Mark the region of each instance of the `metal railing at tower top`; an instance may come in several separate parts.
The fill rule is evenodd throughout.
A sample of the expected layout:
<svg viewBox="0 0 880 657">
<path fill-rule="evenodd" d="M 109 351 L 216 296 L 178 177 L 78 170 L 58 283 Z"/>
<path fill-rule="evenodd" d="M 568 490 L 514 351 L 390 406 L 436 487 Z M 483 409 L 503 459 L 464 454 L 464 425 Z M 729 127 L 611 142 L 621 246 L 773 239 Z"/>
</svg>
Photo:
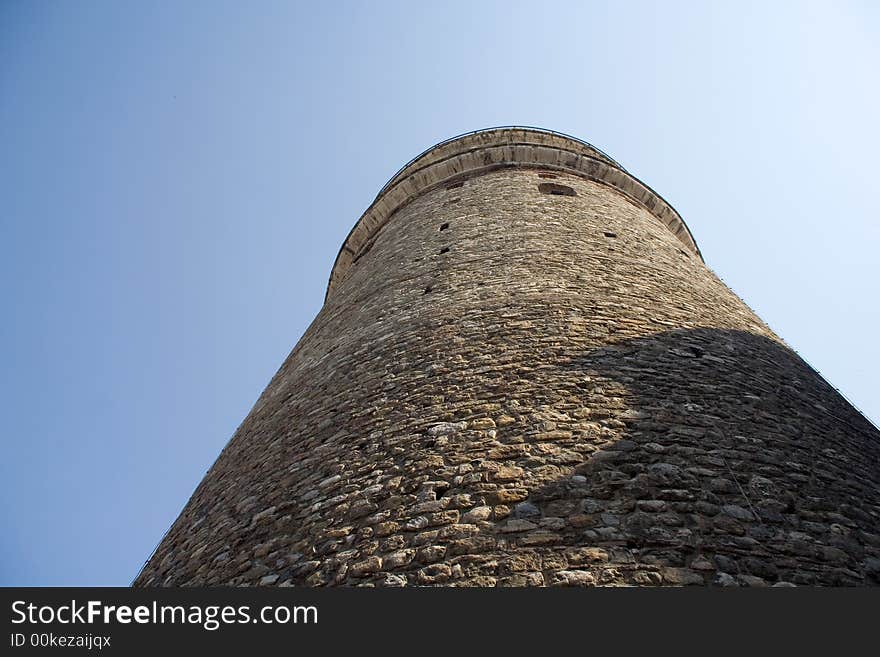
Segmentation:
<svg viewBox="0 0 880 657">
<path fill-rule="evenodd" d="M 629 173 L 624 167 L 601 149 L 579 138 L 557 131 L 532 126 L 512 125 L 505 125 L 480 129 L 460 134 L 437 143 L 418 154 L 397 170 L 381 189 L 377 195 L 377 200 L 385 192 L 397 177 L 413 164 L 436 149 L 455 141 L 473 135 L 497 131 L 514 130 L 523 130 L 551 135 L 570 140 L 588 148 L 600 154 L 616 167 L 627 173 Z"/>
<path fill-rule="evenodd" d="M 406 170 L 411 170 L 412 174 L 455 157 L 456 152 L 439 152 L 444 146 L 479 135 L 501 134 L 493 143 L 489 138 L 482 144 L 477 138 L 465 146 L 459 155 L 485 148 L 505 146 L 530 146 L 554 149 L 577 155 L 581 158 L 599 162 L 631 179 L 641 188 L 658 200 L 663 209 L 661 219 L 673 232 L 700 260 L 704 259 L 692 232 L 676 209 L 651 187 L 639 179 L 601 149 L 579 138 L 560 132 L 532 126 L 510 125 L 485 128 L 463 133 L 439 142 L 426 149 L 400 167 L 384 185 L 347 235 L 334 261 L 325 295 L 325 303 L 338 279 L 340 264 L 344 273 L 350 263 L 342 258 L 345 251 L 350 251 L 349 243 L 362 226 L 362 222 L 380 203 L 383 197 L 405 181 Z M 564 143 L 554 143 L 549 139 L 543 141 L 537 138 L 538 134 L 568 143 L 571 147 L 566 147 Z M 501 166 L 517 162 L 501 161 L 494 164 Z M 678 233 L 680 228 L 684 229 L 687 238 L 682 238 Z M 658 213 L 652 208 L 642 205 L 651 212 Z M 532 141 L 526 137 L 530 132 L 533 137 Z M 419 165 L 420 160 L 425 160 L 424 167 Z"/>
</svg>

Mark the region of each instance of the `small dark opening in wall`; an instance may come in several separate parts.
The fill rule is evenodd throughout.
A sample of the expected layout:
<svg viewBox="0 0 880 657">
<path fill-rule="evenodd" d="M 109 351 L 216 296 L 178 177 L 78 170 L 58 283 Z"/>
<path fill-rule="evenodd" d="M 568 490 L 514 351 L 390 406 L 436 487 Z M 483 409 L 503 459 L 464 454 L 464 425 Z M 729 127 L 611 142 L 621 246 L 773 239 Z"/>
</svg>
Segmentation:
<svg viewBox="0 0 880 657">
<path fill-rule="evenodd" d="M 545 173 L 539 173 L 539 178 L 546 179 L 557 179 L 557 176 L 553 174 Z"/>
<path fill-rule="evenodd" d="M 363 246 L 357 254 L 353 257 L 352 263 L 355 264 L 365 255 L 369 252 L 375 242 L 375 237 L 364 246 Z"/>
<path fill-rule="evenodd" d="M 540 183 L 538 186 L 539 191 L 546 194 L 565 196 L 576 196 L 576 191 L 572 188 L 567 186 L 554 183 Z"/>
<path fill-rule="evenodd" d="M 423 295 L 430 293 L 432 290 L 432 286 L 427 286 L 424 290 Z"/>
<path fill-rule="evenodd" d="M 680 253 L 685 256 L 687 257 L 691 257 L 690 256 L 686 251 L 679 249 Z"/>
<path fill-rule="evenodd" d="M 616 238 L 617 236 L 617 234 L 613 232 L 604 232 L 604 236 L 608 238 Z"/>
<path fill-rule="evenodd" d="M 446 186 L 446 189 L 449 190 L 460 188 L 464 185 L 464 184 L 463 180 L 459 182 L 453 183 Z"/>
<path fill-rule="evenodd" d="M 443 231 L 449 228 L 449 224 L 448 222 L 440 225 L 439 230 L 442 231 Z"/>
<path fill-rule="evenodd" d="M 448 247 L 444 247 L 440 250 L 440 254 L 444 254 L 449 252 L 450 250 L 450 248 Z"/>
</svg>

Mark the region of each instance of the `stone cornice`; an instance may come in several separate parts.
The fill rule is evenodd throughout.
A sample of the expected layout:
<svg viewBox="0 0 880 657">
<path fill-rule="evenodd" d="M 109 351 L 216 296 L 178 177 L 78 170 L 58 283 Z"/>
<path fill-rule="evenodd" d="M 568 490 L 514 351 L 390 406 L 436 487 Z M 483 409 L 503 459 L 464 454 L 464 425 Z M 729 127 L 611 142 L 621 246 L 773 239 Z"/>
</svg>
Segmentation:
<svg viewBox="0 0 880 657">
<path fill-rule="evenodd" d="M 632 201 L 648 210 L 668 227 L 686 249 L 702 258 L 698 247 L 682 218 L 664 199 L 600 150 L 576 138 L 543 129 L 519 127 L 504 127 L 475 131 L 437 144 L 409 162 L 391 178 L 349 233 L 334 263 L 327 291 L 327 297 L 346 275 L 352 265 L 397 210 L 430 189 L 500 168 L 512 166 L 552 170 L 572 174 L 613 187 Z"/>
</svg>

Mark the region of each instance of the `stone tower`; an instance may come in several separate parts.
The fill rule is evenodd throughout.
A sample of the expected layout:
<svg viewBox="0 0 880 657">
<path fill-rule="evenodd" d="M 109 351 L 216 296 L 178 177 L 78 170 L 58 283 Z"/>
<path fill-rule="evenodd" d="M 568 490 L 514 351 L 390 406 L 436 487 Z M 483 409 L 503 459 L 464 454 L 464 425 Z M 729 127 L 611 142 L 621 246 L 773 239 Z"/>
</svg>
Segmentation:
<svg viewBox="0 0 880 657">
<path fill-rule="evenodd" d="M 880 432 L 804 362 L 707 268 L 688 229 L 673 207 L 601 151 L 574 138 L 543 130 L 503 127 L 472 133 L 438 144 L 409 163 L 387 184 L 347 237 L 333 268 L 324 306 L 214 464 L 139 575 L 134 585 L 669 585 L 876 584 L 880 575 Z"/>
</svg>

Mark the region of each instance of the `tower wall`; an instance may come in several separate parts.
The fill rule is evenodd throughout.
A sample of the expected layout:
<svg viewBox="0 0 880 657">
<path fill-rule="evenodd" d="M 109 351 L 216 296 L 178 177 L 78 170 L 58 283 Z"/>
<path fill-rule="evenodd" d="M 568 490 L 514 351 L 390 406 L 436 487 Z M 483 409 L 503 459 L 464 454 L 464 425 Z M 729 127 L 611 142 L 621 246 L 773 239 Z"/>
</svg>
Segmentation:
<svg viewBox="0 0 880 657">
<path fill-rule="evenodd" d="M 352 231 L 336 262 L 325 305 L 233 437 L 137 579 L 136 585 L 252 584 L 362 585 L 743 584 L 875 584 L 880 570 L 880 434 L 778 338 L 706 267 L 687 228 L 670 206 L 598 150 L 551 132 L 485 131 L 439 145 L 398 173 Z"/>
</svg>

